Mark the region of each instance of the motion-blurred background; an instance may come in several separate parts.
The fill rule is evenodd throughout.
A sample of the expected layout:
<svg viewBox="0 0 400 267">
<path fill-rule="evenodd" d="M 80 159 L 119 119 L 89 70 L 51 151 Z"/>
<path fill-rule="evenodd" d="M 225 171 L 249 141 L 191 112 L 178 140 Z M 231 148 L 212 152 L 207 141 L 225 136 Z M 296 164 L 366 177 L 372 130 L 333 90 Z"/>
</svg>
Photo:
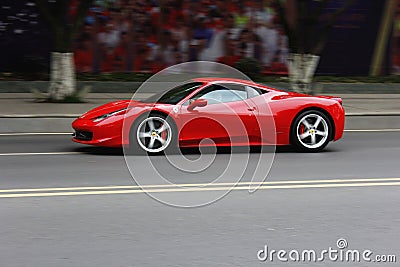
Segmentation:
<svg viewBox="0 0 400 267">
<path fill-rule="evenodd" d="M 197 60 L 215 61 L 235 66 L 244 58 L 251 59 L 262 67 L 261 71 L 263 75 L 287 75 L 288 39 L 276 2 L 268 0 L 235 0 L 231 1 L 219 0 L 97 0 L 92 3 L 73 42 L 75 65 L 78 73 L 112 73 L 117 72 L 154 73 L 166 67 L 182 62 Z M 355 0 L 336 20 L 324 46 L 316 73 L 320 75 L 400 75 L 400 4 L 395 0 Z M 51 25 L 42 16 L 35 1 L 25 1 L 3 0 L 0 5 L 0 73 L 26 73 L 28 77 L 33 73 L 49 73 L 50 53 L 53 49 Z M 327 1 L 319 17 L 323 21 L 330 14 L 341 8 L 346 1 Z M 75 16 L 80 1 L 70 0 L 68 6 L 67 21 Z M 292 7 L 296 5 L 296 1 L 288 0 L 285 15 L 288 21 L 296 15 Z M 57 1 L 48 1 L 49 9 L 56 9 Z M 317 5 L 319 1 L 304 1 L 311 5 Z"/>
</svg>

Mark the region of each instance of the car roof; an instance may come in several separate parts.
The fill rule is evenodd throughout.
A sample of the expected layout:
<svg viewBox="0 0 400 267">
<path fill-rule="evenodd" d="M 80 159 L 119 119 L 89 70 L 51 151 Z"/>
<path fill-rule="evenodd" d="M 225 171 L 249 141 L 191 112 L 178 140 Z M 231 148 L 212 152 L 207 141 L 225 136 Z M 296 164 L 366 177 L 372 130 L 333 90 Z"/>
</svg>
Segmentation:
<svg viewBox="0 0 400 267">
<path fill-rule="evenodd" d="M 231 78 L 224 78 L 206 77 L 201 77 L 203 78 L 198 78 L 192 79 L 192 81 L 205 83 L 209 84 L 214 83 L 238 83 L 251 86 L 255 86 L 261 88 L 263 88 L 267 90 L 280 91 L 275 88 L 272 87 L 264 84 L 260 84 L 252 81 L 251 80 L 247 80 Z"/>
</svg>

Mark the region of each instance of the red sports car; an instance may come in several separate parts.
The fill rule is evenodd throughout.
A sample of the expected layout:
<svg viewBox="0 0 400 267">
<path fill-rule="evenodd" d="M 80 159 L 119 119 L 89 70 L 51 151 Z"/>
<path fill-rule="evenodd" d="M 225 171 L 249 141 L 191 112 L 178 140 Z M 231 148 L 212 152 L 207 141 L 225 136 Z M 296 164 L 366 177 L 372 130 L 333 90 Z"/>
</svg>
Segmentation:
<svg viewBox="0 0 400 267">
<path fill-rule="evenodd" d="M 124 100 L 107 103 L 84 114 L 73 122 L 72 126 L 75 130 L 73 141 L 84 144 L 111 147 L 117 147 L 126 146 L 133 150 L 150 153 L 158 153 L 179 147 L 218 146 L 239 146 L 292 145 L 302 151 L 315 152 L 320 151 L 331 141 L 335 141 L 341 138 L 343 133 L 345 116 L 341 97 L 315 96 L 283 91 L 249 81 L 235 79 L 215 78 L 199 78 L 187 82 L 169 90 L 140 101 L 132 100 Z"/>
</svg>

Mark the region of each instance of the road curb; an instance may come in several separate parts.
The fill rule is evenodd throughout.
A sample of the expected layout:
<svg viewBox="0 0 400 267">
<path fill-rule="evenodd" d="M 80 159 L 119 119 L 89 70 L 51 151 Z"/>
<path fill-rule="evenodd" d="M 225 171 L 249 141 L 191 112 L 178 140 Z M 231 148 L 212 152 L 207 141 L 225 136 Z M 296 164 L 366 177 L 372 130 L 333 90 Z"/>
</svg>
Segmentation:
<svg viewBox="0 0 400 267">
<path fill-rule="evenodd" d="M 43 132 L 49 132 L 47 133 L 56 132 L 72 132 L 73 130 L 71 126 L 72 123 L 76 117 L 35 117 L 31 115 L 26 117 L 0 117 L 0 133 L 6 133 Z"/>
</svg>

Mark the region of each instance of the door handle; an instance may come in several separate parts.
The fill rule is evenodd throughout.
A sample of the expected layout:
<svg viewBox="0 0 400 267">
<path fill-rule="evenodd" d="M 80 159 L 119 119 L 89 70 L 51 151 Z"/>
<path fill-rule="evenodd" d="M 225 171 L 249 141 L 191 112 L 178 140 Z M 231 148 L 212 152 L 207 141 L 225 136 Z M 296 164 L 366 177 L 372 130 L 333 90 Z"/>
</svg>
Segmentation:
<svg viewBox="0 0 400 267">
<path fill-rule="evenodd" d="M 250 107 L 249 106 L 248 111 L 255 111 L 257 109 L 254 107 Z"/>
</svg>

